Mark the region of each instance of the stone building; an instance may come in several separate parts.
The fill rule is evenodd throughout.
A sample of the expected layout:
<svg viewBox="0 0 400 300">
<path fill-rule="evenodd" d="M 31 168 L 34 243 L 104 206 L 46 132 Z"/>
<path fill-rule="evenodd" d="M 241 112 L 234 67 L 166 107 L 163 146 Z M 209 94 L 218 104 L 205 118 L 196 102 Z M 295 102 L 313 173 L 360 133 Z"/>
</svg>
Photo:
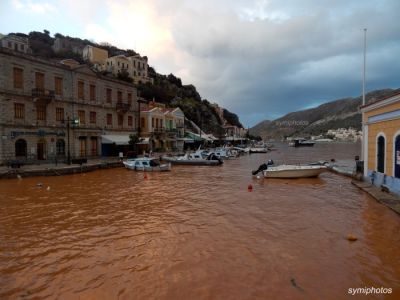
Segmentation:
<svg viewBox="0 0 400 300">
<path fill-rule="evenodd" d="M 14 34 L 9 34 L 9 35 L 1 37 L 0 39 L 0 43 L 1 47 L 10 49 L 11 50 L 26 53 L 31 53 L 31 50 L 29 46 L 29 41 L 27 37 L 24 37 L 18 36 Z"/>
<path fill-rule="evenodd" d="M 148 82 L 153 83 L 153 79 L 148 76 L 148 59 L 146 56 L 142 57 L 139 55 L 137 55 L 128 57 L 130 63 L 129 75 L 133 78 L 135 84 Z"/>
<path fill-rule="evenodd" d="M 137 133 L 138 120 L 137 91 L 133 85 L 126 82 L 102 76 L 92 70 L 86 65 L 54 63 L 25 54 L 0 48 L 0 121 L 0 164 L 15 159 L 31 162 L 44 161 L 54 162 L 76 157 L 98 157 L 102 155 L 117 155 L 122 151 L 126 151 L 130 134 Z"/>
<path fill-rule="evenodd" d="M 70 51 L 79 55 L 82 55 L 84 46 L 83 46 L 81 42 L 73 39 L 70 39 L 62 37 L 59 37 L 55 38 L 54 43 L 52 47 L 55 53 L 64 52 L 68 52 Z"/>
</svg>

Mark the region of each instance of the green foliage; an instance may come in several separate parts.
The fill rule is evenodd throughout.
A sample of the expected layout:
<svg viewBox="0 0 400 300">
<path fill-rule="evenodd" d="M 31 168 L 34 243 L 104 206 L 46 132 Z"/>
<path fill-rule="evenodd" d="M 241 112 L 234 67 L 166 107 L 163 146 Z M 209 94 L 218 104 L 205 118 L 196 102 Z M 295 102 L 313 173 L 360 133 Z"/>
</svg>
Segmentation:
<svg viewBox="0 0 400 300">
<path fill-rule="evenodd" d="M 124 81 L 131 83 L 133 83 L 133 79 L 131 78 L 129 74 L 126 70 L 122 70 L 121 72 L 117 74 L 117 78 Z"/>
</svg>

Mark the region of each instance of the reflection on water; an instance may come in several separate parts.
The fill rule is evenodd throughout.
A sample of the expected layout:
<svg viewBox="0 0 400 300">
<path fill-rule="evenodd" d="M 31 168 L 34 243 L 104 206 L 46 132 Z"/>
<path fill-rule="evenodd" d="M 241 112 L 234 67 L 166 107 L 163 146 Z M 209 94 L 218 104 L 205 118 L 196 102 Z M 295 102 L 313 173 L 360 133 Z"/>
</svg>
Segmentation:
<svg viewBox="0 0 400 300">
<path fill-rule="evenodd" d="M 317 145 L 311 149 L 298 149 L 283 147 L 269 154 L 255 154 L 228 161 L 222 167 L 174 167 L 171 173 L 152 173 L 144 180 L 143 173 L 116 169 L 63 177 L 29 178 L 21 180 L 4 180 L 0 182 L 0 298 L 53 299 L 202 299 L 342 299 L 347 297 L 348 289 L 367 286 L 392 288 L 395 292 L 387 298 L 398 299 L 400 291 L 400 237 L 400 217 L 351 185 L 348 178 L 325 172 L 317 179 L 286 180 L 256 179 L 251 177 L 250 171 L 269 158 L 294 163 L 311 160 L 353 158 L 358 152 L 354 145 L 334 145 Z M 358 241 L 351 243 L 344 238 L 349 232 L 358 237 Z M 246 186 L 251 183 L 254 190 L 249 193 Z M 44 187 L 37 187 L 39 181 Z"/>
</svg>

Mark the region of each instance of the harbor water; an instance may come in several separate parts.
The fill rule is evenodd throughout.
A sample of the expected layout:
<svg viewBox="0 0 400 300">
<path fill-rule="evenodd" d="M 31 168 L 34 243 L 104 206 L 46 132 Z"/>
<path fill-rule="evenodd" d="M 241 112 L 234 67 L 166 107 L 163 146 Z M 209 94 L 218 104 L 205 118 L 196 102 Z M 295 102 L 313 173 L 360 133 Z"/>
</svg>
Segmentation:
<svg viewBox="0 0 400 300">
<path fill-rule="evenodd" d="M 222 166 L 212 167 L 174 166 L 171 172 L 147 174 L 147 179 L 142 173 L 119 168 L 58 177 L 42 177 L 2 180 L 0 186 L 0 299 L 344 299 L 350 296 L 349 289 L 370 287 L 391 289 L 392 293 L 372 295 L 378 299 L 400 299 L 400 217 L 392 211 L 352 185 L 349 178 L 328 172 L 321 174 L 319 178 L 290 180 L 260 179 L 251 177 L 251 171 L 271 158 L 277 163 L 295 163 L 334 159 L 352 161 L 360 149 L 358 144 L 318 144 L 311 148 L 290 148 L 285 145 L 276 145 L 278 150 L 265 154 L 253 154 L 226 161 Z M 350 234 L 356 237 L 357 241 L 350 242 L 346 237 Z M 253 191 L 247 190 L 250 183 Z"/>
</svg>

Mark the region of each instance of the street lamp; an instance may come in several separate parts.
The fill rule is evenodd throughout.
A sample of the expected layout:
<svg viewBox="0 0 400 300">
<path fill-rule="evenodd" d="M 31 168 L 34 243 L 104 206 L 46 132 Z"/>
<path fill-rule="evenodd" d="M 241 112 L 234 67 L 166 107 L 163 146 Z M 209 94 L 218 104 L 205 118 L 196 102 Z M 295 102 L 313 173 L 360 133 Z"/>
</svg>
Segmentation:
<svg viewBox="0 0 400 300">
<path fill-rule="evenodd" d="M 70 145 L 70 125 L 74 126 L 79 124 L 79 119 L 72 119 L 71 121 L 68 115 L 67 120 L 67 140 L 68 144 L 67 157 L 67 164 L 70 165 L 71 165 Z"/>
</svg>

